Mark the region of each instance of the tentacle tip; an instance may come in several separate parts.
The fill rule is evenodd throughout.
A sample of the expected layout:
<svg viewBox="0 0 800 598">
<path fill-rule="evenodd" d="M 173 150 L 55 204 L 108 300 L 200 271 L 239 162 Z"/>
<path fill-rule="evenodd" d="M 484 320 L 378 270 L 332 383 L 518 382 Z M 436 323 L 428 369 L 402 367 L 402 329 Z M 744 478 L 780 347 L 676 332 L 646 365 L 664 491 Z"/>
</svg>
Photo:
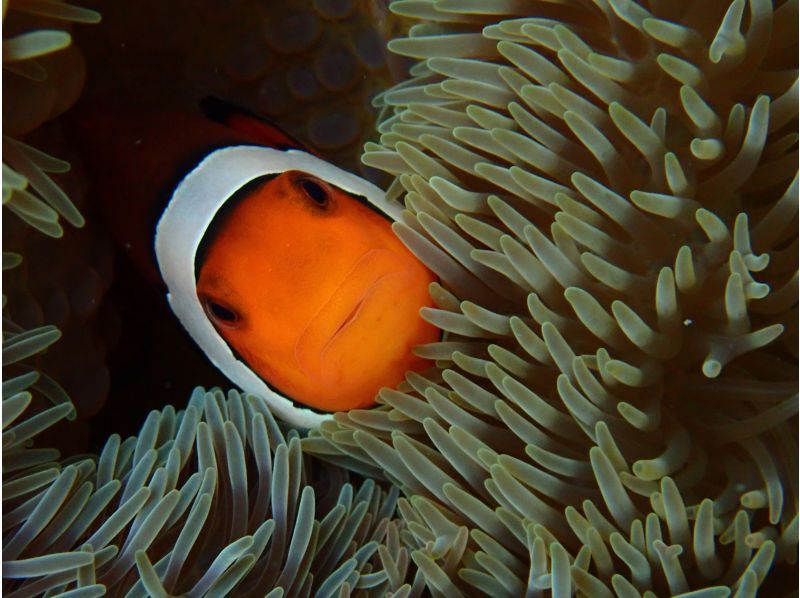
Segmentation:
<svg viewBox="0 0 800 598">
<path fill-rule="evenodd" d="M 704 375 L 709 378 L 714 378 L 718 377 L 722 370 L 723 364 L 717 360 L 709 358 L 703 363 L 702 370 Z"/>
</svg>

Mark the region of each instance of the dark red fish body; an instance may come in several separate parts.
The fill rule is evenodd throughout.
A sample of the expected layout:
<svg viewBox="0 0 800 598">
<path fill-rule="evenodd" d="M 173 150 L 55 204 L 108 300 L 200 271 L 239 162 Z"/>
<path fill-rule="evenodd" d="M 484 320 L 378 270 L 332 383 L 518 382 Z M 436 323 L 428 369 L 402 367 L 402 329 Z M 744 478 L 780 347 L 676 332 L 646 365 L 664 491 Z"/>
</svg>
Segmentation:
<svg viewBox="0 0 800 598">
<path fill-rule="evenodd" d="M 198 112 L 161 111 L 126 112 L 124 118 L 108 109 L 85 110 L 73 116 L 72 129 L 84 157 L 96 203 L 115 240 L 151 281 L 166 283 L 168 305 L 209 359 L 237 386 L 265 400 L 276 415 L 296 425 L 312 428 L 328 417 L 325 412 L 371 407 L 381 387 L 398 385 L 408 370 L 422 371 L 432 364 L 413 353 L 414 346 L 437 341 L 441 332 L 419 316 L 419 308 L 432 305 L 427 286 L 436 278 L 394 235 L 391 221 L 398 218 L 403 208 L 386 200 L 383 192 L 372 184 L 313 155 L 275 127 L 216 100 L 208 100 Z"/>
<path fill-rule="evenodd" d="M 155 111 L 147 108 L 119 110 L 95 103 L 90 106 L 80 106 L 68 119 L 68 132 L 79 149 L 91 184 L 90 192 L 106 225 L 115 241 L 151 282 L 162 284 L 154 258 L 153 237 L 156 224 L 178 182 L 210 152 L 223 147 L 241 145 L 256 145 L 279 149 L 302 148 L 300 144 L 272 125 L 215 99 L 202 102 L 206 112 L 170 111 Z"/>
</svg>

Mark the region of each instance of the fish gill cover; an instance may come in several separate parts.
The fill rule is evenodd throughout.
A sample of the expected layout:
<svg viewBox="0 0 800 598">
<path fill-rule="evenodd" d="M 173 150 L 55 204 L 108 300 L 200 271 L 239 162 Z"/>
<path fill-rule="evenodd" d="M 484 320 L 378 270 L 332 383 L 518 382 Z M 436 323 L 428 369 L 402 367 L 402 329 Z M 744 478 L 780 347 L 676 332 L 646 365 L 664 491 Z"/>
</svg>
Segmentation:
<svg viewBox="0 0 800 598">
<path fill-rule="evenodd" d="M 409 79 L 380 95 L 379 143 L 367 143 L 363 161 L 396 177 L 389 193 L 407 208 L 397 233 L 441 278 L 430 290 L 438 305 L 422 315 L 448 333 L 442 342 L 416 349 L 438 367 L 382 394 L 379 409 L 343 413 L 306 438 L 282 427 L 256 398 L 197 389 L 183 408 L 152 411 L 134 438 L 110 434 L 100 455 L 63 458 L 39 436 L 75 410 L 62 390 L 31 361 L 60 336 L 52 325 L 27 331 L 4 317 L 3 454 L 3 587 L 9 596 L 192 595 L 423 595 L 750 596 L 787 590 L 797 558 L 797 2 L 524 2 L 513 0 L 397 0 L 390 10 L 415 22 L 406 37 L 389 42 L 392 51 L 418 60 Z M 57 212 L 73 225 L 82 222 L 39 173 L 65 171 L 66 165 L 27 145 L 5 139 L 4 204 L 40 231 L 58 237 Z M 4 67 L 41 82 L 40 56 L 69 41 L 50 34 L 29 47 L 17 41 L 4 54 Z M 32 7 L 97 20 L 62 3 L 12 0 L 9 9 Z M 59 112 L 51 108 L 13 134 L 23 134 Z M 4 268 L 21 264 L 19 255 L 4 253 Z M 389 480 L 391 487 L 362 480 L 363 476 Z M 5 98 L 23 88 L 7 81 Z"/>
</svg>

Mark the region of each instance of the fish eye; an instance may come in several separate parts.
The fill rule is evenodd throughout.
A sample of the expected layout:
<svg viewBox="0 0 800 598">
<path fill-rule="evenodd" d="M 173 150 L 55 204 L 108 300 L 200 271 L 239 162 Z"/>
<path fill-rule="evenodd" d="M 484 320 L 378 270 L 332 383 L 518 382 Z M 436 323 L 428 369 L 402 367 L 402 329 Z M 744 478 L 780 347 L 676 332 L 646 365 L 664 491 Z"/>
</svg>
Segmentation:
<svg viewBox="0 0 800 598">
<path fill-rule="evenodd" d="M 323 207 L 327 206 L 329 197 L 328 191 L 326 187 L 315 179 L 306 177 L 299 179 L 298 183 L 308 198 L 315 202 L 318 206 Z"/>
<path fill-rule="evenodd" d="M 208 298 L 204 298 L 203 303 L 207 314 L 212 321 L 226 327 L 233 327 L 237 325 L 241 319 L 238 313 L 234 310 L 226 306 Z"/>
</svg>

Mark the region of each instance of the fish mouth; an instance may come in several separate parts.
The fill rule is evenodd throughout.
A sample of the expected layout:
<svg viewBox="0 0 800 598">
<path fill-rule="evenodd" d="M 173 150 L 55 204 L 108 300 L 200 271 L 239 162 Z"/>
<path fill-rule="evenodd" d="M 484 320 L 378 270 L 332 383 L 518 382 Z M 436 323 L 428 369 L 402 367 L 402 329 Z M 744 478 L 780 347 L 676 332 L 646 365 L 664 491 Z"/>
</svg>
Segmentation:
<svg viewBox="0 0 800 598">
<path fill-rule="evenodd" d="M 327 350 L 334 341 L 357 319 L 363 308 L 373 294 L 375 290 L 383 280 L 391 275 L 384 274 L 376 279 L 365 291 L 351 311 L 322 348 L 321 355 L 323 359 Z"/>
<path fill-rule="evenodd" d="M 340 332 L 345 328 L 356 318 L 361 307 L 365 301 L 369 291 L 367 291 L 358 302 L 350 313 L 335 332 L 331 338 L 326 345 L 333 341 Z"/>
<path fill-rule="evenodd" d="M 388 249 L 372 249 L 360 257 L 327 301 L 312 319 L 297 339 L 294 352 L 295 361 L 298 368 L 309 376 L 320 376 L 327 351 L 340 338 L 357 322 L 364 307 L 386 279 L 397 273 L 397 255 Z"/>
</svg>

